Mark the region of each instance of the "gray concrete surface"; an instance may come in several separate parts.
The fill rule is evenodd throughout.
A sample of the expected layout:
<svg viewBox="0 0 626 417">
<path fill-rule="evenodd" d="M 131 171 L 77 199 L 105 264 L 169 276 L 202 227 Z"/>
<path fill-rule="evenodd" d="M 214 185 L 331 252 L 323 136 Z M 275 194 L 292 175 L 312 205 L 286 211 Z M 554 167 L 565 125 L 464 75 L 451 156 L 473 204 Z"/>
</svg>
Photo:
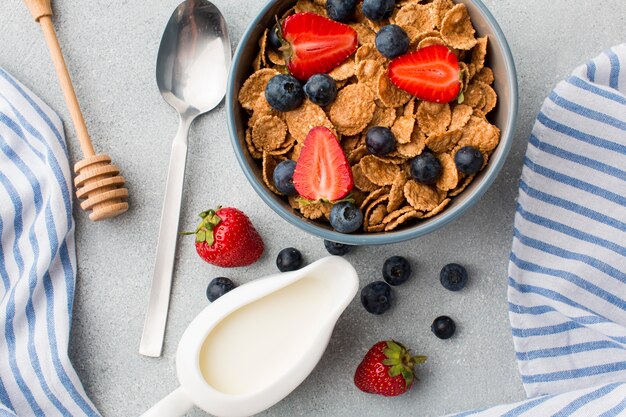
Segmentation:
<svg viewBox="0 0 626 417">
<path fill-rule="evenodd" d="M 88 393 L 104 416 L 135 417 L 177 386 L 174 358 L 178 340 L 188 323 L 207 304 L 204 291 L 211 277 L 225 274 L 242 283 L 275 271 L 274 257 L 286 245 L 300 248 L 309 262 L 326 255 L 321 241 L 286 224 L 257 198 L 238 167 L 228 140 L 223 105 L 195 122 L 191 130 L 187 175 L 181 219 L 182 228 L 194 229 L 197 212 L 216 204 L 237 206 L 248 214 L 265 239 L 268 248 L 262 260 L 251 267 L 224 271 L 199 261 L 191 238 L 180 240 L 164 355 L 161 359 L 144 358 L 137 353 L 150 284 L 169 149 L 177 124 L 176 115 L 159 96 L 154 79 L 155 57 L 162 30 L 178 0 L 139 2 L 124 0 L 84 2 L 57 0 L 55 22 L 96 148 L 108 152 L 122 168 L 131 193 L 131 211 L 116 220 L 93 224 L 77 209 L 78 277 L 70 352 Z M 269 416 L 433 416 L 525 398 L 518 376 L 507 315 L 506 289 L 507 267 L 517 183 L 528 136 L 536 113 L 549 90 L 574 67 L 608 47 L 626 40 L 626 5 L 623 0 L 485 0 L 507 36 L 518 66 L 521 99 L 518 129 L 510 157 L 499 178 L 480 203 L 458 221 L 441 231 L 411 242 L 379 248 L 363 246 L 347 257 L 360 273 L 362 285 L 379 278 L 382 261 L 391 254 L 405 255 L 414 262 L 416 273 L 411 282 L 398 289 L 396 307 L 380 318 L 367 314 L 355 300 L 339 322 L 327 352 L 313 374 L 286 399 L 263 414 Z M 68 121 L 68 116 L 40 33 L 19 0 L 0 1 L 0 65 L 27 84 Z M 430 358 L 420 370 L 420 382 L 406 396 L 390 399 L 362 394 L 352 384 L 352 373 L 366 350 L 379 339 L 394 337 Z M 228 21 L 233 48 L 262 3 L 254 0 L 214 0 Z M 472 278 L 469 287 L 459 294 L 447 292 L 436 282 L 439 268 L 452 260 L 468 266 Z M 447 342 L 436 339 L 428 330 L 432 319 L 442 313 L 452 316 L 458 323 L 458 335 Z M 66 128 L 73 156 L 79 153 L 72 128 Z M 189 416 L 205 415 L 196 409 Z"/>
</svg>

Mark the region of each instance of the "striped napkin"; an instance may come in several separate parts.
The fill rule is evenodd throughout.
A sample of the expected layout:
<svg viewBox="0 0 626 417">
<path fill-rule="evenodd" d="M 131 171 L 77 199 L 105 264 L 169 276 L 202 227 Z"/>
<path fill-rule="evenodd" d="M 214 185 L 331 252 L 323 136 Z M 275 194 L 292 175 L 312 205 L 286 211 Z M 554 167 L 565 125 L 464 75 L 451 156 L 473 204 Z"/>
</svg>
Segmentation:
<svg viewBox="0 0 626 417">
<path fill-rule="evenodd" d="M 71 176 L 68 164 L 68 153 L 60 119 L 47 105 L 0 67 L 0 416 L 99 416 L 86 395 L 67 355 L 76 269 Z"/>
<path fill-rule="evenodd" d="M 457 416 L 607 416 L 626 415 L 626 43 L 606 51 L 578 69 L 551 92 L 540 112 L 530 138 L 521 180 L 509 269 L 509 307 L 512 330 L 522 381 L 528 396 L 537 398 L 518 404 L 459 414 Z"/>
</svg>

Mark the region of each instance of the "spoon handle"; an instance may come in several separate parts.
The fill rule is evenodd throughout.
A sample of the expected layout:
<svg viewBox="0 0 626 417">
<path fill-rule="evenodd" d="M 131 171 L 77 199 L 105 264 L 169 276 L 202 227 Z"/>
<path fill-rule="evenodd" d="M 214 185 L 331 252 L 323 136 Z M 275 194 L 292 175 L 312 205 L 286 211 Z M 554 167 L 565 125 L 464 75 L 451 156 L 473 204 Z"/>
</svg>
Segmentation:
<svg viewBox="0 0 626 417">
<path fill-rule="evenodd" d="M 167 318 L 170 296 L 177 238 L 187 152 L 187 143 L 189 128 L 193 118 L 181 117 L 179 127 L 172 146 L 158 239 L 155 265 L 148 308 L 145 319 L 144 326 L 139 352 L 143 355 L 153 357 L 161 356 Z"/>
</svg>

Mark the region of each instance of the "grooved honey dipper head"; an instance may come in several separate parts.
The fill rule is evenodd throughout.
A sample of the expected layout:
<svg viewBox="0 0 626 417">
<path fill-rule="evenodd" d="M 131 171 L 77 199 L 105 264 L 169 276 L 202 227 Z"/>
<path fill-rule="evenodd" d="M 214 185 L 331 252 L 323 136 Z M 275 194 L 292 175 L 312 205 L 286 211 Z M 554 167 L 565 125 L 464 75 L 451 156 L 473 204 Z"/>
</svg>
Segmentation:
<svg viewBox="0 0 626 417">
<path fill-rule="evenodd" d="M 74 169 L 76 176 L 74 182 L 77 190 L 76 193 L 78 198 L 84 200 L 81 204 L 81 208 L 87 211 L 91 210 L 89 217 L 91 220 L 96 221 L 116 216 L 127 211 L 129 206 L 127 200 L 129 194 L 127 189 L 124 186 L 125 180 L 120 174 L 119 168 L 111 163 L 111 158 L 107 155 L 101 154 L 85 158 L 74 165 Z"/>
</svg>

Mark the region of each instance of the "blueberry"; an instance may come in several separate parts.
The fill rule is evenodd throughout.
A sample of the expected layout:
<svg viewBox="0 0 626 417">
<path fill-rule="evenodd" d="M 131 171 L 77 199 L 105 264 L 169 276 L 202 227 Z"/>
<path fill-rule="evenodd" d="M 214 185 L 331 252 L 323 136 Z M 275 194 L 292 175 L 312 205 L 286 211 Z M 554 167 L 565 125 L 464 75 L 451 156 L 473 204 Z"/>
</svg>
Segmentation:
<svg viewBox="0 0 626 417">
<path fill-rule="evenodd" d="M 299 81 L 293 76 L 285 74 L 279 74 L 270 79 L 265 90 L 265 97 L 270 106 L 279 111 L 286 112 L 299 107 L 303 100 L 304 96 L 302 87 Z"/>
<path fill-rule="evenodd" d="M 356 6 L 356 0 L 327 0 L 326 5 L 326 9 L 328 17 L 333 20 L 341 22 L 345 22 L 349 20 L 354 14 Z"/>
<path fill-rule="evenodd" d="M 409 38 L 405 31 L 400 27 L 396 25 L 387 25 L 380 29 L 377 34 L 375 40 L 376 47 L 381 54 L 387 58 L 392 59 L 403 54 L 407 51 L 409 44 Z"/>
<path fill-rule="evenodd" d="M 455 322 L 451 318 L 447 316 L 441 316 L 436 318 L 433 322 L 431 326 L 431 330 L 435 335 L 437 337 L 441 339 L 448 339 L 452 337 L 455 332 L 456 328 Z"/>
<path fill-rule="evenodd" d="M 396 148 L 396 140 L 394 135 L 389 128 L 378 126 L 368 129 L 366 136 L 366 144 L 368 151 L 372 154 L 379 156 L 383 156 L 393 152 Z"/>
<path fill-rule="evenodd" d="M 436 156 L 429 152 L 425 152 L 411 160 L 410 167 L 411 176 L 418 182 L 426 184 L 433 184 L 437 182 L 442 173 L 442 168 L 440 163 Z"/>
<path fill-rule="evenodd" d="M 337 256 L 342 256 L 350 252 L 353 247 L 350 245 L 324 240 L 325 247 L 329 254 Z"/>
<path fill-rule="evenodd" d="M 290 196 L 297 195 L 297 192 L 293 183 L 293 176 L 296 165 L 296 162 L 291 160 L 286 160 L 279 163 L 275 168 L 273 174 L 273 180 L 277 190 L 281 193 Z"/>
<path fill-rule="evenodd" d="M 337 94 L 337 88 L 335 80 L 327 74 L 315 74 L 307 81 L 304 87 L 304 92 L 311 102 L 323 107 L 333 102 Z"/>
<path fill-rule="evenodd" d="M 468 279 L 468 275 L 467 271 L 464 267 L 460 265 L 455 263 L 451 263 L 444 266 L 440 273 L 440 281 L 443 286 L 447 289 L 451 291 L 458 291 L 462 289 L 466 286 Z"/>
<path fill-rule="evenodd" d="M 363 213 L 354 203 L 346 202 L 341 202 L 334 205 L 331 210 L 330 217 L 330 224 L 337 232 L 344 233 L 351 233 L 357 230 L 361 227 L 363 220 Z"/>
<path fill-rule="evenodd" d="M 361 292 L 361 302 L 365 309 L 370 313 L 377 315 L 383 314 L 385 312 L 391 307 L 394 297 L 391 287 L 386 283 L 382 281 L 376 281 L 365 286 Z"/>
<path fill-rule="evenodd" d="M 275 25 L 268 31 L 267 42 L 270 48 L 276 51 L 280 50 L 279 49 L 282 45 L 279 37 L 278 32 L 279 29 L 277 25 Z"/>
<path fill-rule="evenodd" d="M 293 271 L 301 268 L 303 264 L 303 260 L 302 255 L 299 250 L 292 247 L 282 249 L 279 253 L 276 260 L 276 264 L 278 268 L 281 272 Z"/>
<path fill-rule="evenodd" d="M 234 289 L 236 285 L 233 281 L 228 278 L 222 277 L 217 277 L 212 280 L 209 284 L 206 291 L 206 295 L 209 301 L 213 302 L 228 292 Z"/>
<path fill-rule="evenodd" d="M 400 285 L 407 281 L 411 275 L 411 266 L 406 258 L 399 256 L 393 256 L 385 260 L 383 267 L 383 277 L 386 282 L 391 285 L 394 286 Z"/>
<path fill-rule="evenodd" d="M 483 156 L 479 149 L 473 147 L 467 146 L 458 150 L 455 156 L 455 163 L 459 171 L 467 175 L 471 175 L 477 173 L 482 167 L 484 161 Z"/>
<path fill-rule="evenodd" d="M 369 19 L 373 21 L 379 21 L 390 17 L 394 9 L 395 5 L 395 0 L 364 0 L 362 6 L 362 11 L 365 16 Z"/>
</svg>

